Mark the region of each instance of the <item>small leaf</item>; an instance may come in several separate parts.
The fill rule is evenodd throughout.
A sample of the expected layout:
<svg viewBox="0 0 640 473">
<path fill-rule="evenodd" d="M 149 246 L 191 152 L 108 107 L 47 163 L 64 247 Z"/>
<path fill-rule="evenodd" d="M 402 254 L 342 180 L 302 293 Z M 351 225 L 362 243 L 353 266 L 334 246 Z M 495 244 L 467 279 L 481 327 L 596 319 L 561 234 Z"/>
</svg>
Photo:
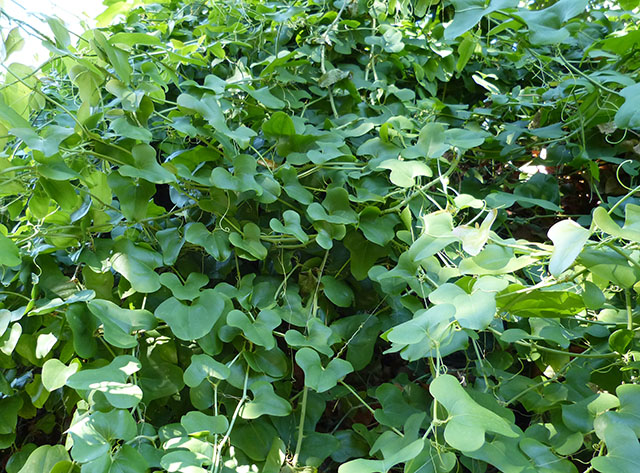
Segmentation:
<svg viewBox="0 0 640 473">
<path fill-rule="evenodd" d="M 139 245 L 135 245 L 131 240 L 125 239 L 117 242 L 114 248 L 115 252 L 111 258 L 111 264 L 114 270 L 120 273 L 130 282 L 131 286 L 135 291 L 143 293 L 152 293 L 159 289 L 160 285 L 159 275 L 153 270 L 162 265 L 162 259 L 161 255 L 154 251 Z"/>
</svg>

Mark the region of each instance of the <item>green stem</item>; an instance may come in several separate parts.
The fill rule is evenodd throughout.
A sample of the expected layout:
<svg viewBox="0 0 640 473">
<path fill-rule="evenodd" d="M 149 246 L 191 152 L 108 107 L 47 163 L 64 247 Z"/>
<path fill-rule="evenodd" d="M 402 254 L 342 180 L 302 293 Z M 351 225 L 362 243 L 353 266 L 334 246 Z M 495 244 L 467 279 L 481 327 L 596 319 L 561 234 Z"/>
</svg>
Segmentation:
<svg viewBox="0 0 640 473">
<path fill-rule="evenodd" d="M 295 452 L 292 461 L 293 467 L 297 466 L 298 461 L 302 446 L 302 442 L 304 434 L 304 424 L 306 413 L 307 402 L 308 392 L 308 387 L 305 385 L 303 389 L 301 404 L 300 420 L 299 421 L 298 434 Z"/>
<path fill-rule="evenodd" d="M 627 329 L 629 330 L 633 330 L 633 314 L 632 310 L 631 303 L 630 291 L 627 289 L 625 289 L 625 302 L 627 314 Z"/>
<path fill-rule="evenodd" d="M 625 252 L 621 249 L 615 245 L 611 243 L 607 243 L 606 246 L 613 250 L 621 256 L 623 257 L 637 269 L 640 270 L 640 263 L 639 263 L 633 259 Z"/>
<path fill-rule="evenodd" d="M 403 201 L 396 205 L 390 208 L 386 209 L 381 212 L 381 215 L 389 214 L 390 213 L 396 212 L 402 209 L 409 203 L 418 195 L 426 190 L 427 190 L 439 182 L 443 179 L 447 177 L 457 169 L 457 166 L 461 159 L 461 154 L 457 153 L 455 157 L 450 166 L 445 173 L 430 181 L 424 185 L 420 187 L 417 191 L 406 197 Z"/>
<path fill-rule="evenodd" d="M 580 353 L 568 352 L 547 347 L 539 345 L 535 343 L 531 342 L 525 342 L 520 340 L 513 343 L 521 346 L 530 348 L 549 353 L 573 357 L 598 359 L 618 357 L 620 355 L 617 353 L 598 353 L 594 354 Z M 502 333 L 490 327 L 487 329 L 499 337 Z"/>
</svg>

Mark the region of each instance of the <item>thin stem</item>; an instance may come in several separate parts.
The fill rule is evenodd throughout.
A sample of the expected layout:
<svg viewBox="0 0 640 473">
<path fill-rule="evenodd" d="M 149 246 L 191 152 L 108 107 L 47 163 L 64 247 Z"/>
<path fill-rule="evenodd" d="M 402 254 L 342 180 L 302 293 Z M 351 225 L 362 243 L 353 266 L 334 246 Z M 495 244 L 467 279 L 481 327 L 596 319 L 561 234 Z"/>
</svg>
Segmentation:
<svg viewBox="0 0 640 473">
<path fill-rule="evenodd" d="M 371 414 L 375 415 L 375 410 L 360 396 L 357 393 L 352 387 L 340 380 L 339 383 L 349 390 L 351 394 L 353 394 L 363 406 L 367 408 L 371 413 Z M 390 427 L 392 431 L 401 437 L 404 437 L 404 434 L 394 427 Z"/>
<path fill-rule="evenodd" d="M 623 250 L 616 246 L 611 243 L 607 243 L 606 246 L 610 248 L 620 255 L 624 257 L 628 262 L 632 264 L 635 268 L 640 270 L 640 263 L 639 263 L 633 259 L 626 253 Z"/>
<path fill-rule="evenodd" d="M 221 464 L 220 463 L 222 453 L 222 449 L 224 445 L 228 440 L 236 420 L 239 415 L 240 411 L 244 404 L 247 398 L 247 388 L 249 373 L 249 367 L 247 366 L 244 382 L 242 395 L 233 413 L 229 426 L 225 435 L 218 445 L 218 452 L 214 463 L 212 466 L 212 472 L 219 472 Z"/>
<path fill-rule="evenodd" d="M 306 413 L 307 402 L 308 392 L 308 387 L 305 385 L 303 389 L 301 404 L 300 420 L 299 421 L 298 434 L 295 452 L 292 461 L 293 467 L 297 466 L 298 461 L 300 452 L 301 452 L 304 429 L 304 424 Z"/>
<path fill-rule="evenodd" d="M 547 347 L 539 345 L 535 343 L 531 342 L 526 342 L 519 340 L 514 342 L 515 344 L 526 347 L 549 353 L 563 355 L 571 357 L 588 358 L 598 359 L 618 357 L 620 355 L 617 353 L 596 353 L 592 354 L 582 353 L 568 352 Z M 489 326 L 488 330 L 498 336 L 503 335 L 498 331 Z"/>
<path fill-rule="evenodd" d="M 633 314 L 631 304 L 631 300 L 630 291 L 627 289 L 625 289 L 625 301 L 627 316 L 627 329 L 629 330 L 633 330 Z"/>
<path fill-rule="evenodd" d="M 457 165 L 461 159 L 461 154 L 457 153 L 455 157 L 450 166 L 445 173 L 430 181 L 424 185 L 420 187 L 417 191 L 406 197 L 403 201 L 396 205 L 390 208 L 384 210 L 380 213 L 383 215 L 399 211 L 403 208 L 409 203 L 418 195 L 427 190 L 433 186 L 447 177 L 457 169 Z"/>
</svg>

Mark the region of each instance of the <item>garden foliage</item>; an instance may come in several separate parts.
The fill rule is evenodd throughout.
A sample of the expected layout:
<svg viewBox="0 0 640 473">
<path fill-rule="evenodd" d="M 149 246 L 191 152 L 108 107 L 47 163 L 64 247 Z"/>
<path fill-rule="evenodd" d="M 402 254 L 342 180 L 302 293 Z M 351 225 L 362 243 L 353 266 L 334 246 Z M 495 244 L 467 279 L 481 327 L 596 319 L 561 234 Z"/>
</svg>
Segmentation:
<svg viewBox="0 0 640 473">
<path fill-rule="evenodd" d="M 404 473 L 489 472 L 521 473 L 640 472 L 640 360 L 638 304 L 640 289 L 640 201 L 637 197 L 640 147 L 639 18 L 637 1 L 401 0 L 209 0 L 107 0 L 97 28 L 76 38 L 56 18 L 48 18 L 51 34 L 36 32 L 20 21 L 3 34 L 0 104 L 0 436 L 1 468 L 9 473 L 278 472 Z M 52 56 L 37 70 L 19 64 L 21 35 L 39 34 Z M 523 173 L 527 163 L 541 172 Z"/>
</svg>

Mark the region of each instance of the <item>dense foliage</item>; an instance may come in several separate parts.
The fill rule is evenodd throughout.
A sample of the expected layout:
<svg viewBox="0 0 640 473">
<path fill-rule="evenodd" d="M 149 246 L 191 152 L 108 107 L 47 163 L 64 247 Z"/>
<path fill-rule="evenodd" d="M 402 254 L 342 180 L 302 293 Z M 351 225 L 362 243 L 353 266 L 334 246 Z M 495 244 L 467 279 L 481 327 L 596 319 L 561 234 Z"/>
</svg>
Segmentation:
<svg viewBox="0 0 640 473">
<path fill-rule="evenodd" d="M 636 198 L 640 148 L 639 18 L 637 1 L 399 0 L 289 1 L 108 0 L 98 28 L 75 38 L 57 19 L 49 18 L 50 36 L 14 20 L 15 29 L 4 32 L 0 55 L 4 85 L 0 93 L 0 445 L 0 468 L 10 473 L 196 472 L 403 472 L 630 473 L 640 472 L 640 360 L 638 304 L 640 289 L 640 200 Z M 38 71 L 18 63 L 23 34 L 38 34 L 52 54 Z M 541 172 L 523 173 L 527 164 Z"/>
</svg>

